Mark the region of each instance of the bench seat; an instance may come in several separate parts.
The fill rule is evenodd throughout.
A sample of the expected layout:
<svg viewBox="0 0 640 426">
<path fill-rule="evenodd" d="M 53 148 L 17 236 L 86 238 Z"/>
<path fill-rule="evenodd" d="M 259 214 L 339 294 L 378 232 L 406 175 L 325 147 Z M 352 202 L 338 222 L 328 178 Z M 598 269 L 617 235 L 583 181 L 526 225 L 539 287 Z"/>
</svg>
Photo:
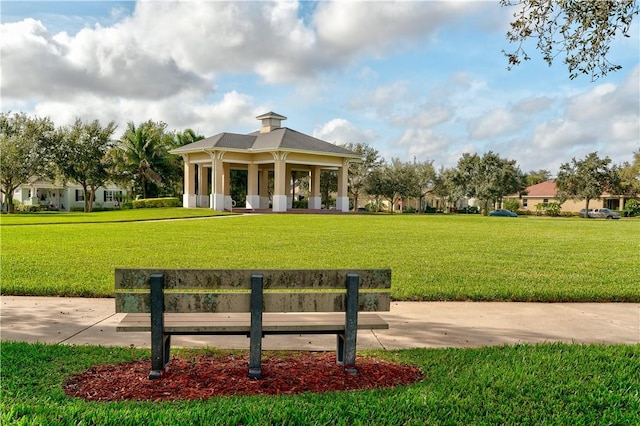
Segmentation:
<svg viewBox="0 0 640 426">
<path fill-rule="evenodd" d="M 179 334 L 242 335 L 250 333 L 251 325 L 251 313 L 164 313 L 164 330 L 166 334 Z M 344 332 L 345 328 L 345 313 L 263 313 L 262 326 L 262 334 L 305 334 L 305 332 L 316 334 L 322 333 L 333 334 Z M 130 313 L 125 315 L 117 327 L 117 332 L 151 332 L 151 321 L 150 314 L 140 313 Z M 358 313 L 357 329 L 389 329 L 389 324 L 376 313 Z"/>
</svg>

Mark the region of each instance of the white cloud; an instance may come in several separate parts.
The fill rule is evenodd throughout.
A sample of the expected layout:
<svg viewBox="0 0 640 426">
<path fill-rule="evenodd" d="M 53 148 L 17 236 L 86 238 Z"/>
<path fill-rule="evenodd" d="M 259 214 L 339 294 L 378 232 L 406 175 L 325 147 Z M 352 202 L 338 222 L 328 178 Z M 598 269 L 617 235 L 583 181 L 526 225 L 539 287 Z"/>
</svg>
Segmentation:
<svg viewBox="0 0 640 426">
<path fill-rule="evenodd" d="M 448 135 L 435 132 L 431 129 L 418 129 L 412 128 L 405 131 L 396 144 L 402 146 L 406 146 L 409 159 L 415 157 L 421 160 L 430 159 L 434 159 L 440 161 L 449 151 L 452 145 L 452 138 Z"/>
<path fill-rule="evenodd" d="M 515 112 L 528 114 L 541 112 L 546 110 L 552 105 L 554 101 L 551 97 L 545 96 L 536 96 L 534 97 L 526 98 L 521 100 L 517 102 L 513 109 Z"/>
<path fill-rule="evenodd" d="M 268 82 L 278 82 L 296 78 L 303 78 L 310 73 L 314 74 L 319 62 L 316 58 L 315 35 L 297 16 L 298 4 L 292 2 L 143 2 L 138 4 L 133 20 L 136 34 L 143 48 L 173 59 L 182 66 L 202 74 L 226 72 L 255 72 Z"/>
<path fill-rule="evenodd" d="M 535 127 L 533 137 L 533 143 L 537 148 L 544 149 L 553 149 L 579 146 L 580 145 L 591 145 L 596 141 L 596 137 L 589 130 L 575 122 L 564 119 L 555 119 L 546 122 Z"/>
<path fill-rule="evenodd" d="M 167 122 L 168 130 L 180 130 L 189 127 L 198 133 L 207 136 L 226 131 L 242 132 L 248 129 L 255 130 L 260 126 L 255 116 L 268 110 L 265 106 L 255 108 L 253 99 L 247 95 L 233 91 L 225 94 L 218 100 L 203 102 L 199 101 L 199 93 L 185 92 L 173 97 L 150 103 L 144 100 L 128 99 L 115 97 L 108 99 L 98 96 L 86 95 L 74 102 L 52 101 L 41 102 L 34 108 L 34 114 L 40 116 L 48 116 L 59 126 L 71 124 L 78 117 L 88 121 L 97 119 L 104 124 L 114 120 L 118 126 L 116 137 L 124 130 L 127 122 L 139 123 L 148 120 Z M 186 109 L 183 105 L 195 105 Z"/>
<path fill-rule="evenodd" d="M 640 89 L 640 66 L 636 66 L 628 76 L 624 83 L 618 86 L 612 83 L 608 83 L 595 86 L 593 89 L 577 95 L 569 99 L 567 103 L 567 117 L 573 120 L 578 121 L 590 122 L 594 120 L 600 120 L 623 116 L 632 116 L 636 118 L 640 117 L 640 99 L 639 95 Z"/>
<path fill-rule="evenodd" d="M 394 120 L 394 124 L 405 127 L 408 126 L 425 129 L 426 128 L 430 128 L 449 121 L 454 117 L 455 109 L 453 106 L 445 104 L 434 104 L 428 103 L 418 107 L 415 111 L 410 111 L 404 116 L 398 117 Z"/>
<path fill-rule="evenodd" d="M 376 138 L 375 132 L 371 130 L 361 130 L 356 128 L 352 123 L 345 119 L 339 118 L 331 120 L 313 130 L 313 136 L 320 139 L 333 143 L 341 145 L 349 143 L 369 143 Z"/>
<path fill-rule="evenodd" d="M 631 115 L 621 117 L 614 120 L 611 125 L 611 132 L 610 134 L 613 142 L 624 142 L 628 141 L 635 142 L 636 147 L 640 147 L 640 117 L 635 117 Z"/>
<path fill-rule="evenodd" d="M 373 88 L 365 87 L 356 95 L 351 98 L 348 103 L 349 109 L 357 111 L 372 111 L 384 120 L 389 121 L 397 119 L 397 116 L 405 104 L 416 98 L 415 94 L 412 90 L 410 82 L 403 80 L 390 82 Z"/>
<path fill-rule="evenodd" d="M 533 129 L 532 144 L 540 152 L 544 151 L 556 156 L 556 164 L 568 161 L 574 156 L 581 157 L 590 152 L 598 151 L 600 156 L 609 156 L 617 162 L 624 158 L 630 159 L 632 152 L 640 147 L 640 98 L 639 93 L 640 67 L 636 66 L 622 84 L 616 85 L 611 83 L 601 84 L 568 98 L 565 103 L 565 109 L 559 117 L 539 124 Z"/>
<path fill-rule="evenodd" d="M 315 129 L 315 135 L 331 142 L 368 142 L 385 155 L 389 153 L 404 160 L 425 156 L 452 166 L 463 152 L 486 152 L 487 148 L 512 157 L 531 169 L 544 168 L 597 149 L 617 161 L 630 159 L 640 140 L 640 68 L 630 46 L 637 43 L 637 35 L 622 42 L 626 68 L 594 84 L 568 79 L 563 66 L 545 67 L 546 76 L 533 75 L 524 67 L 506 74 L 501 49 L 509 47 L 503 36 L 511 10 L 492 2 L 319 2 L 313 6 L 291 2 L 182 1 L 138 1 L 132 13 L 114 10 L 112 15 L 86 17 L 84 24 L 73 13 L 0 24 L 2 109 L 49 115 L 59 125 L 67 124 L 77 117 L 117 122 L 122 128 L 127 121 L 162 120 L 172 129 L 190 127 L 206 136 L 223 131 L 247 132 L 258 128 L 255 116 L 272 109 L 291 117 L 291 122 Z M 71 19 L 67 32 L 60 32 Z"/>
<path fill-rule="evenodd" d="M 313 21 L 317 31 L 318 43 L 321 49 L 333 57 L 350 59 L 365 51 L 383 56 L 387 54 L 389 49 L 395 52 L 414 43 L 435 35 L 436 31 L 441 27 L 461 20 L 482 5 L 466 2 L 413 2 L 409 1 L 391 2 L 357 2 L 328 1 L 319 3 Z"/>
<path fill-rule="evenodd" d="M 508 134 L 519 129 L 519 122 L 512 112 L 502 108 L 499 109 L 493 110 L 480 117 L 470 120 L 468 124 L 469 137 L 472 139 L 480 139 L 491 138 Z"/>
<path fill-rule="evenodd" d="M 3 70 L 1 87 L 4 96 L 13 99 L 28 97 L 64 100 L 82 93 L 133 98 L 157 99 L 173 95 L 188 87 L 206 91 L 207 82 L 192 72 L 181 69 L 173 60 L 162 61 L 140 49 L 126 31 L 120 31 L 119 27 L 84 29 L 73 37 L 61 32 L 53 37 L 40 22 L 28 19 L 18 23 L 2 25 Z"/>
</svg>

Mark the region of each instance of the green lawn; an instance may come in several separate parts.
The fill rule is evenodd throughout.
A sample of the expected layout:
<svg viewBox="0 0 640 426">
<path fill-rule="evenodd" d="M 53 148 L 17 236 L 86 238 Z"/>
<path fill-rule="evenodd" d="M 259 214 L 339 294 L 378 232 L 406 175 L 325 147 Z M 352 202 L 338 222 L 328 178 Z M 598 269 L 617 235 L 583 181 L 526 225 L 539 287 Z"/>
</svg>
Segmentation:
<svg viewBox="0 0 640 426">
<path fill-rule="evenodd" d="M 213 214 L 210 210 L 163 209 L 89 214 L 1 216 L 1 261 L 2 294 L 111 296 L 114 267 L 284 268 L 393 268 L 393 298 L 415 300 L 640 301 L 640 261 L 640 220 L 626 219 L 614 221 L 522 217 L 516 219 L 455 215 L 272 215 L 231 216 L 198 220 L 151 220 Z M 96 365 L 150 358 L 149 349 L 31 344 L 4 341 L 0 348 L 0 425 L 79 425 L 197 424 L 228 425 L 302 424 L 325 425 L 523 424 L 585 425 L 596 424 L 640 425 L 640 345 L 539 344 L 460 349 L 421 349 L 360 352 L 382 359 L 416 366 L 424 372 L 424 381 L 405 387 L 339 393 L 215 398 L 201 401 L 96 403 L 68 397 L 61 388 L 68 378 Z"/>
<path fill-rule="evenodd" d="M 115 267 L 260 268 L 366 268 L 389 267 L 393 268 L 392 297 L 398 300 L 501 300 L 524 301 L 640 301 L 640 242 L 640 220 L 626 219 L 614 221 L 571 218 L 498 218 L 475 215 L 269 215 L 231 216 L 198 220 L 129 222 L 137 218 L 152 219 L 192 211 L 184 209 L 161 209 L 68 216 L 75 223 L 33 224 L 42 220 L 40 215 L 3 216 L 1 228 L 1 277 L 3 294 L 28 295 L 109 296 L 113 295 L 113 271 Z M 103 217 L 112 219 L 102 223 L 82 223 Z M 192 214 L 211 214 L 210 210 L 194 209 Z"/>
<path fill-rule="evenodd" d="M 65 213 L 63 212 L 44 212 L 32 214 L 22 214 L 0 215 L 0 225 L 23 225 L 46 224 L 77 223 L 92 223 L 123 222 L 153 220 L 179 219 L 190 218 L 209 217 L 229 214 L 230 213 L 217 212 L 210 209 L 194 209 L 172 208 L 165 208 L 163 209 L 150 209 L 118 210 L 88 213 L 80 212 Z"/>
<path fill-rule="evenodd" d="M 150 357 L 148 351 L 131 348 L 109 348 L 90 346 L 47 345 L 3 342 L 1 354 L 2 370 L 1 425 L 187 425 L 196 424 L 219 425 L 404 425 L 471 424 L 640 425 L 640 345 L 580 345 L 556 344 L 507 346 L 470 349 L 424 349 L 366 352 L 375 357 L 419 367 L 425 376 L 423 381 L 406 387 L 337 393 L 240 397 L 218 397 L 200 401 L 91 403 L 65 396 L 61 386 L 70 376 L 97 365 Z"/>
</svg>

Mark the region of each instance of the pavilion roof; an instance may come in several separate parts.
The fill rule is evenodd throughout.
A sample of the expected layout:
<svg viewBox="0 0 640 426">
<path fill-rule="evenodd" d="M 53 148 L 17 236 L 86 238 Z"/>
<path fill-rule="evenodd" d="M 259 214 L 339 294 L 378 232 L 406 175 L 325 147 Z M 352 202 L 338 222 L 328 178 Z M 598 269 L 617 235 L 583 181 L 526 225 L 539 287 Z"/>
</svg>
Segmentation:
<svg viewBox="0 0 640 426">
<path fill-rule="evenodd" d="M 339 146 L 291 129 L 284 127 L 264 133 L 257 131 L 246 135 L 233 133 L 221 133 L 169 151 L 174 154 L 182 154 L 220 149 L 240 150 L 260 152 L 267 151 L 290 150 L 351 157 L 360 157 L 351 151 Z"/>
</svg>

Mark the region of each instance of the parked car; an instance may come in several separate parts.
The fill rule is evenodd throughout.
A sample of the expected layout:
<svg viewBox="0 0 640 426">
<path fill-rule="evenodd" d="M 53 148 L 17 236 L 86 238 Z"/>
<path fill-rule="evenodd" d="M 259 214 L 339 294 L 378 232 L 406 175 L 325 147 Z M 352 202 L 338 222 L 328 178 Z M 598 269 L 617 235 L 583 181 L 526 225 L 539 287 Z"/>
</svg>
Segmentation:
<svg viewBox="0 0 640 426">
<path fill-rule="evenodd" d="M 515 217 L 519 216 L 515 213 L 509 210 L 501 209 L 497 209 L 499 210 L 494 210 L 490 212 L 489 211 L 489 216 L 493 216 L 510 217 Z"/>
<path fill-rule="evenodd" d="M 588 217 L 591 218 L 619 219 L 622 216 L 618 213 L 611 210 L 607 208 L 600 208 L 598 209 L 588 209 Z M 583 218 L 585 217 L 585 209 L 580 209 L 579 216 Z"/>
</svg>

